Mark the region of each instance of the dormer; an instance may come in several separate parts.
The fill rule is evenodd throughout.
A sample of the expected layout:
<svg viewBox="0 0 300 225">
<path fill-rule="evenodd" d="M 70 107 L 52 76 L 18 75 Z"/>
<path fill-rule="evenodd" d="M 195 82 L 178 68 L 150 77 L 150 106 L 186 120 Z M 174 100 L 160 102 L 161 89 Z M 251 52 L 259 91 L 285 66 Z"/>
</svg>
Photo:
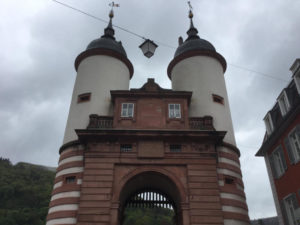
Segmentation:
<svg viewBox="0 0 300 225">
<path fill-rule="evenodd" d="M 265 124 L 266 128 L 266 130 L 269 137 L 270 135 L 274 130 L 274 127 L 272 119 L 270 112 L 268 112 L 264 119 Z"/>
<path fill-rule="evenodd" d="M 298 58 L 298 60 L 297 58 L 291 67 L 290 70 L 293 74 L 293 78 L 295 82 L 299 95 L 300 93 L 300 58 Z"/>
<path fill-rule="evenodd" d="M 290 109 L 291 108 L 291 104 L 290 104 L 285 88 L 281 93 L 277 99 L 282 116 L 285 116 Z"/>
</svg>

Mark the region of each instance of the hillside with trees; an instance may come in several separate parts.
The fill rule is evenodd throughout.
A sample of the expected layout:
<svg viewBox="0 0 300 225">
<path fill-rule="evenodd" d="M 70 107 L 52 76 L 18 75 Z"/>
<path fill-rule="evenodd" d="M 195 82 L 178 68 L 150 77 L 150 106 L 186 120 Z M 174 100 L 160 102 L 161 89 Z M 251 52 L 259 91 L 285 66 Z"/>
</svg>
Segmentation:
<svg viewBox="0 0 300 225">
<path fill-rule="evenodd" d="M 53 186 L 55 172 L 50 170 L 46 167 L 34 165 L 26 163 L 19 163 L 13 166 L 9 160 L 9 159 L 0 158 L 0 225 L 45 225 L 51 193 Z"/>
</svg>

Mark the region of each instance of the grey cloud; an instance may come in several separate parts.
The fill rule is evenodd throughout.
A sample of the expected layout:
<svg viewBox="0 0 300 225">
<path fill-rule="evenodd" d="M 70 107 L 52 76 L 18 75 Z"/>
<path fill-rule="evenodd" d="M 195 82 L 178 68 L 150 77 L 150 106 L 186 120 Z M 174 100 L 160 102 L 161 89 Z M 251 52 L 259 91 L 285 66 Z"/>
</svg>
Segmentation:
<svg viewBox="0 0 300 225">
<path fill-rule="evenodd" d="M 40 9 L 30 14 L 33 1 L 27 7 L 15 4 L 15 21 L 21 21 L 26 18 L 24 23 L 16 23 L 16 27 L 0 24 L 1 32 L 5 27 L 4 43 L 6 43 L 0 55 L 1 74 L 0 93 L 1 152 L 1 156 L 11 158 L 13 162 L 24 161 L 53 166 L 57 166 L 58 150 L 61 144 L 76 74 L 74 67 L 74 60 L 90 41 L 101 36 L 106 24 L 80 14 L 47 0 Z M 201 37 L 210 41 L 229 62 L 228 69 L 225 76 L 237 141 L 242 153 L 241 161 L 251 218 L 276 214 L 263 160 L 254 156 L 256 151 L 255 147 L 260 146 L 264 133 L 263 117 L 275 102 L 277 96 L 286 83 L 272 80 L 250 72 L 233 67 L 231 63 L 289 80 L 291 75 L 288 70 L 294 59 L 299 56 L 300 48 L 298 43 L 300 39 L 299 24 L 300 19 L 297 11 L 300 7 L 300 2 L 291 0 L 243 1 L 222 2 L 215 1 L 192 1 L 194 8 L 194 23 Z M 176 47 L 178 36 L 185 38 L 189 23 L 187 16 L 188 8 L 185 2 L 156 0 L 152 1 L 143 1 L 131 0 L 120 2 L 121 7 L 115 10 L 115 17 L 113 23 L 126 28 L 148 38 Z M 130 85 L 134 88 L 142 86 L 148 77 L 154 77 L 161 86 L 167 88 L 171 86 L 166 72 L 168 64 L 173 57 L 175 49 L 164 46 L 160 43 L 156 53 L 150 60 L 144 57 L 138 47 L 143 40 L 116 28 L 116 39 L 121 40 L 136 71 Z M 109 1 L 74 1 L 66 0 L 65 2 L 102 18 L 107 19 Z M 9 24 L 10 18 L 5 16 L 3 20 Z M 8 5 L 10 1 L 3 3 Z M 23 39 L 18 36 L 24 35 Z"/>
</svg>

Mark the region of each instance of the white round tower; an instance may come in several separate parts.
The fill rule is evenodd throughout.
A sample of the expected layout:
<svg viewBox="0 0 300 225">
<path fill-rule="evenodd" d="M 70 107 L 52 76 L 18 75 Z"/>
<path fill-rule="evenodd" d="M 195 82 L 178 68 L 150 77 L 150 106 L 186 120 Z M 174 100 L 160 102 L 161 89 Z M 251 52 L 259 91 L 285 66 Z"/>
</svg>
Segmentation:
<svg viewBox="0 0 300 225">
<path fill-rule="evenodd" d="M 192 20 L 193 14 L 190 12 L 189 16 L 191 20 L 190 29 L 187 31 L 188 37 L 184 42 L 179 41 L 179 46 L 176 51 L 174 58 L 170 63 L 168 67 L 168 75 L 172 83 L 172 89 L 178 91 L 193 91 L 189 113 L 190 117 L 199 117 L 209 115 L 213 117 L 214 125 L 215 129 L 221 131 L 227 131 L 224 141 L 229 143 L 235 146 L 235 141 L 227 93 L 225 84 L 224 73 L 226 69 L 226 60 L 218 53 L 217 53 L 213 45 L 207 41 L 201 38 L 197 35 L 198 31 L 194 26 Z"/>
<path fill-rule="evenodd" d="M 249 225 L 248 211 L 242 178 L 239 159 L 240 153 L 236 146 L 231 116 L 224 76 L 226 69 L 226 62 L 223 56 L 217 52 L 212 44 L 197 35 L 198 31 L 194 26 L 192 20 L 193 15 L 190 10 L 189 16 L 191 21 L 190 29 L 187 31 L 188 37 L 183 43 L 182 38 L 179 39 L 179 46 L 176 51 L 174 58 L 170 63 L 168 67 L 168 75 L 172 82 L 172 89 L 178 91 L 191 91 L 193 92 L 189 109 L 189 117 L 202 117 L 208 115 L 213 117 L 213 126 L 218 131 L 227 131 L 226 135 L 223 140 L 223 142 L 216 145 L 216 151 L 218 152 L 217 165 L 217 170 L 221 201 L 224 220 L 224 225 Z"/>
<path fill-rule="evenodd" d="M 63 143 L 65 144 L 78 139 L 74 129 L 86 129 L 89 121 L 89 114 L 97 114 L 103 116 L 108 116 L 112 115 L 112 106 L 110 92 L 112 90 L 129 90 L 129 82 L 133 74 L 133 67 L 126 54 L 121 42 L 115 41 L 114 32 L 112 25 L 113 12 L 111 11 L 109 15 L 110 17 L 110 21 L 107 27 L 104 31 L 104 35 L 100 38 L 93 41 L 88 45 L 86 50 L 80 54 L 78 56 L 75 61 L 75 67 L 77 71 L 77 75 L 73 92 Z"/>
</svg>

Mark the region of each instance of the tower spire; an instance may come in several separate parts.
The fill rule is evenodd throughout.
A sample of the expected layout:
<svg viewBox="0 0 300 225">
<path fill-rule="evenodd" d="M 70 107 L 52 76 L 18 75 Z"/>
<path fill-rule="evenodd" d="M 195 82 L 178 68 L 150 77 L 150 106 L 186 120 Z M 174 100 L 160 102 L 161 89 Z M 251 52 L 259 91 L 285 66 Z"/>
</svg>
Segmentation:
<svg viewBox="0 0 300 225">
<path fill-rule="evenodd" d="M 198 34 L 198 30 L 194 27 L 193 20 L 193 14 L 192 9 L 193 9 L 191 5 L 190 1 L 188 1 L 189 9 L 190 7 L 189 11 L 190 25 L 190 26 L 189 30 L 187 32 L 188 36 L 187 40 L 191 39 L 200 38 L 197 34 Z"/>
<path fill-rule="evenodd" d="M 112 7 L 111 8 L 109 15 L 109 19 L 110 17 L 108 25 L 104 30 L 104 35 L 102 37 L 110 38 L 114 40 L 115 40 L 114 34 L 115 32 L 112 25 L 112 19 L 114 16 L 113 8 L 115 7 L 119 7 L 121 5 L 117 4 L 116 4 L 113 2 L 108 5 Z"/>
<path fill-rule="evenodd" d="M 109 15 L 110 20 L 109 21 L 108 25 L 104 30 L 104 35 L 102 37 L 110 38 L 115 40 L 114 34 L 115 32 L 112 25 L 112 19 L 114 16 L 113 9 L 111 9 Z"/>
</svg>

